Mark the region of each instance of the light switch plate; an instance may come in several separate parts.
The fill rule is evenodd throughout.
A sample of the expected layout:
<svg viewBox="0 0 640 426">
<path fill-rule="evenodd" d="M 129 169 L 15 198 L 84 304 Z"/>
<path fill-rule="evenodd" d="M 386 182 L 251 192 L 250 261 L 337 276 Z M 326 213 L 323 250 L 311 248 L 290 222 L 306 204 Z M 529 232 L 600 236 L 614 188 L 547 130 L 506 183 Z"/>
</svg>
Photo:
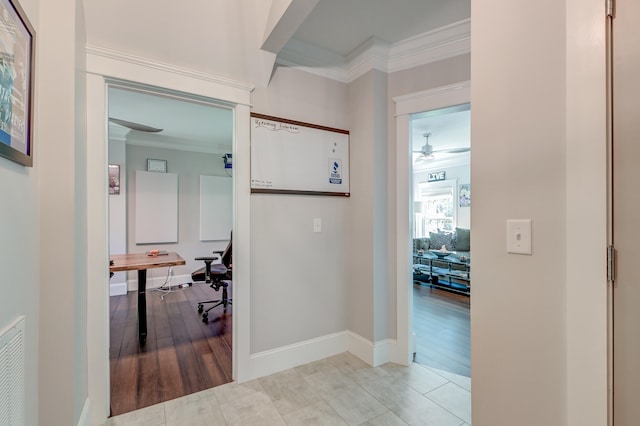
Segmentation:
<svg viewBox="0 0 640 426">
<path fill-rule="evenodd" d="M 530 219 L 519 219 L 517 220 L 511 219 L 507 221 L 507 253 L 531 255 L 532 253 L 532 228 Z"/>
<path fill-rule="evenodd" d="M 313 221 L 313 231 L 314 233 L 318 233 L 322 232 L 322 222 L 321 218 L 314 218 Z"/>
</svg>

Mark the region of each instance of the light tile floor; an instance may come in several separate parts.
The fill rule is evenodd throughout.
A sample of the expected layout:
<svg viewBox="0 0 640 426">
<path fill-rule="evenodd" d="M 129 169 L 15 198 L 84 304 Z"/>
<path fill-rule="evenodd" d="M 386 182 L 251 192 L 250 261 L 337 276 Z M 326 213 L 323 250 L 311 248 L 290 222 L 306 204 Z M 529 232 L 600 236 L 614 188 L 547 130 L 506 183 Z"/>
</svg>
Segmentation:
<svg viewBox="0 0 640 426">
<path fill-rule="evenodd" d="M 383 426 L 408 425 L 471 426 L 471 409 L 470 378 L 414 364 L 407 367 L 391 364 L 372 368 L 349 352 L 338 355 L 241 384 L 231 383 L 111 418 L 106 422 L 106 426 L 126 425 L 167 426 L 210 425 L 214 426 L 255 425 L 360 425 Z"/>
</svg>

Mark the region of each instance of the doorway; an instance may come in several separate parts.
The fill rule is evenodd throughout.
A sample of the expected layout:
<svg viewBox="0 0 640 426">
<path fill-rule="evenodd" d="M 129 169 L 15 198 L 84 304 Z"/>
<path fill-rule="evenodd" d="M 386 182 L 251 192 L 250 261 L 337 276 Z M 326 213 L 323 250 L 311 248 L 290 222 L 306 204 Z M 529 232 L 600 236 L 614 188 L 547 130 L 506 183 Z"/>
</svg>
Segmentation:
<svg viewBox="0 0 640 426">
<path fill-rule="evenodd" d="M 88 205 L 89 230 L 87 250 L 89 286 L 87 296 L 88 369 L 89 373 L 88 391 L 92 406 L 92 423 L 103 424 L 109 415 L 109 297 L 108 234 L 108 198 L 107 89 L 110 84 L 125 81 L 129 84 L 170 88 L 168 90 L 196 98 L 219 102 L 233 111 L 233 156 L 234 160 L 233 203 L 234 252 L 243 254 L 234 260 L 234 300 L 232 377 L 236 380 L 247 380 L 249 359 L 249 326 L 248 307 L 250 270 L 249 233 L 250 226 L 249 163 L 250 93 L 253 86 L 218 79 L 211 76 L 200 77 L 151 63 L 132 63 L 126 58 L 115 55 L 105 57 L 99 53 L 88 52 L 87 57 L 87 172 L 88 185 L 97 190 L 89 191 L 87 199 Z"/>
<path fill-rule="evenodd" d="M 232 224 L 232 171 L 225 159 L 232 158 L 233 116 L 230 108 L 216 103 L 148 87 L 112 83 L 108 89 L 109 143 L 109 254 L 144 253 L 152 249 L 180 255 L 187 264 L 149 269 L 146 273 L 146 305 L 147 333 L 143 345 L 138 340 L 138 284 L 135 272 L 117 272 L 110 278 L 110 349 L 110 415 L 115 416 L 223 384 L 232 381 L 232 308 L 211 310 L 212 320 L 204 324 L 197 306 L 199 301 L 215 299 L 220 294 L 204 283 L 192 280 L 191 273 L 205 265 L 195 258 L 223 251 L 229 243 Z M 151 186 L 159 178 L 159 186 Z"/>
<path fill-rule="evenodd" d="M 404 95 L 392 98 L 396 105 L 396 240 L 396 258 L 397 306 L 396 310 L 397 318 L 397 341 L 398 353 L 394 358 L 398 363 L 411 364 L 415 343 L 413 337 L 414 323 L 413 306 L 414 300 L 413 288 L 411 284 L 413 280 L 413 238 L 412 217 L 414 208 L 412 201 L 413 156 L 411 119 L 413 115 L 454 106 L 470 104 L 470 82 L 466 81 L 421 92 Z"/>
<path fill-rule="evenodd" d="M 411 114 L 412 156 L 412 196 L 413 242 L 412 265 L 413 291 L 413 332 L 415 340 L 414 361 L 425 366 L 470 378 L 470 290 L 471 286 L 470 267 L 470 211 L 471 207 L 470 164 L 470 103 Z"/>
</svg>

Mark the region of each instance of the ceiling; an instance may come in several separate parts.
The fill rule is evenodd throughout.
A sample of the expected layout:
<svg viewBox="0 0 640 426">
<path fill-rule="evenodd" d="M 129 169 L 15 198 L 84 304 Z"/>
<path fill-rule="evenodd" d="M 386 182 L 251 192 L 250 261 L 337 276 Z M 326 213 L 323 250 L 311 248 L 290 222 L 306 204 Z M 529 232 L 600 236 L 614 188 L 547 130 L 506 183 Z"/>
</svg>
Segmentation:
<svg viewBox="0 0 640 426">
<path fill-rule="evenodd" d="M 321 0 L 298 29 L 293 36 L 295 40 L 310 44 L 343 56 L 347 56 L 366 41 L 372 38 L 391 44 L 431 31 L 470 17 L 470 0 Z"/>
<path fill-rule="evenodd" d="M 468 18 L 470 14 L 470 0 L 321 0 L 293 35 L 293 42 L 306 44 L 345 58 L 364 43 L 373 38 L 380 42 L 393 44 Z M 194 100 L 187 100 L 164 94 L 155 94 L 136 89 L 111 88 L 109 95 L 109 116 L 116 118 L 164 129 L 157 133 L 148 133 L 129 129 L 113 123 L 109 125 L 111 136 L 126 138 L 128 143 L 204 152 L 219 153 L 231 152 L 232 130 L 232 110 Z M 469 146 L 469 111 L 437 115 L 413 118 L 413 150 L 419 150 L 424 143 L 423 133 L 433 133 L 429 140 L 435 150 L 454 147 Z"/>
<path fill-rule="evenodd" d="M 152 133 L 130 129 L 115 123 L 109 122 L 110 137 L 123 138 L 130 144 L 217 154 L 231 153 L 233 128 L 232 113 L 230 109 L 217 106 L 199 100 L 179 98 L 165 94 L 153 93 L 135 89 L 110 87 L 108 96 L 109 102 L 108 117 L 131 122 L 160 129 L 161 131 Z"/>
</svg>

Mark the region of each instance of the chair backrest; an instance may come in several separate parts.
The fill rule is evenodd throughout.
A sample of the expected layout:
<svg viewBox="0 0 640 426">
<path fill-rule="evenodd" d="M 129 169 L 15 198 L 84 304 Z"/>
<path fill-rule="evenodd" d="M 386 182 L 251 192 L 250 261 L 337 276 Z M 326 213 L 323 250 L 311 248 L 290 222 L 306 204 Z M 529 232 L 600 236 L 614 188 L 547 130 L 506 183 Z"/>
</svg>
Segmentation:
<svg viewBox="0 0 640 426">
<path fill-rule="evenodd" d="M 231 234 L 229 242 L 227 246 L 223 252 L 221 258 L 221 263 L 225 265 L 228 269 L 232 263 L 232 236 Z"/>
</svg>

